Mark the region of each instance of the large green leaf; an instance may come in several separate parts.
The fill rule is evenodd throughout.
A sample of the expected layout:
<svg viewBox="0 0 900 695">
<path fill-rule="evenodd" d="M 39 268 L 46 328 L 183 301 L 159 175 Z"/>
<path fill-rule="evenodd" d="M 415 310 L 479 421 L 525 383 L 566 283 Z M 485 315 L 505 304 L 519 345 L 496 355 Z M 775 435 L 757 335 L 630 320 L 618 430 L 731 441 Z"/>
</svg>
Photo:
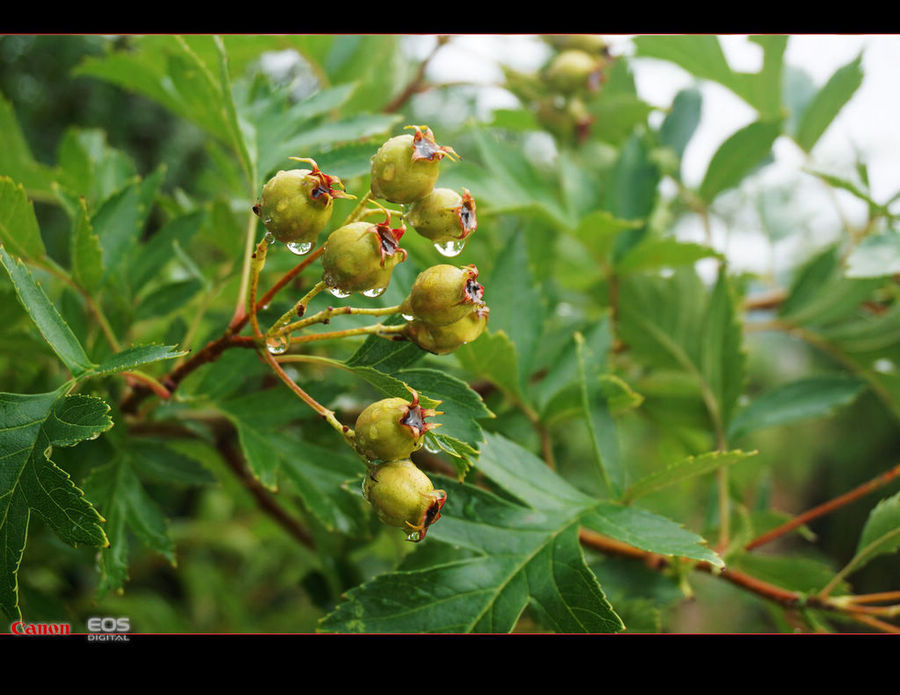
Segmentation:
<svg viewBox="0 0 900 695">
<path fill-rule="evenodd" d="M 676 95 L 669 112 L 660 127 L 659 132 L 660 143 L 664 146 L 672 149 L 680 160 L 683 156 L 684 152 L 700 121 L 702 102 L 702 93 L 697 89 L 693 87 L 679 91 Z"/>
<path fill-rule="evenodd" d="M 21 303 L 47 342 L 74 376 L 78 377 L 86 373 L 94 366 L 71 329 L 62 318 L 39 284 L 34 281 L 28 268 L 19 260 L 13 260 L 0 244 L 0 260 L 10 277 Z"/>
<path fill-rule="evenodd" d="M 0 606 L 10 619 L 19 618 L 17 573 L 25 549 L 29 521 L 32 511 L 37 513 L 61 540 L 71 545 L 108 546 L 108 540 L 101 525 L 103 519 L 65 472 L 50 459 L 54 446 L 73 446 L 84 440 L 95 438 L 112 426 L 108 405 L 98 398 L 81 395 L 65 396 L 69 383 L 52 392 L 30 395 L 0 393 Z"/>
<path fill-rule="evenodd" d="M 85 199 L 80 197 L 70 241 L 70 253 L 73 279 L 85 290 L 92 292 L 98 288 L 104 274 L 103 252 L 99 239 L 92 229 Z"/>
<path fill-rule="evenodd" d="M 511 397 L 519 401 L 525 401 L 521 386 L 518 352 L 515 345 L 503 331 L 483 333 L 477 340 L 459 347 L 454 353 L 462 367 L 473 375 L 487 379 Z"/>
<path fill-rule="evenodd" d="M 501 435 L 487 434 L 478 463 L 479 471 L 520 501 L 516 504 L 472 486 L 439 480 L 449 495 L 440 521 L 431 528 L 426 543 L 438 541 L 473 552 L 474 556 L 436 561 L 421 568 L 382 575 L 348 592 L 344 601 L 319 624 L 322 630 L 345 632 L 507 632 L 513 629 L 523 610 L 528 606 L 546 629 L 562 632 L 616 632 L 624 627 L 606 599 L 594 575 L 586 565 L 578 540 L 578 528 L 582 523 L 638 547 L 668 555 L 678 554 L 722 565 L 717 556 L 701 545 L 702 539 L 663 517 L 647 512 L 595 500 L 574 489 L 534 455 Z"/>
</svg>

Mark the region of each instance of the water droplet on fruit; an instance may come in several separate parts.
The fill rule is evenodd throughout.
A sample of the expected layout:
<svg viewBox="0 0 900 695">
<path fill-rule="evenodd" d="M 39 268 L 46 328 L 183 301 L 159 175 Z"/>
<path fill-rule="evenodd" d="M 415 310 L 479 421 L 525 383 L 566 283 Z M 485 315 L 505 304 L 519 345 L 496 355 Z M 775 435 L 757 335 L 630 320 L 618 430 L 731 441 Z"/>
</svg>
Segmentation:
<svg viewBox="0 0 900 695">
<path fill-rule="evenodd" d="M 402 313 L 401 315 L 405 320 L 410 321 L 414 320 L 415 317 L 413 315 Z"/>
<path fill-rule="evenodd" d="M 353 293 L 346 291 L 342 290 L 338 288 L 332 287 L 327 287 L 328 291 L 336 298 L 344 298 L 348 297 Z"/>
<path fill-rule="evenodd" d="M 290 345 L 290 341 L 287 335 L 279 334 L 279 335 L 266 336 L 266 347 L 269 353 L 276 355 L 285 353 Z"/>
<path fill-rule="evenodd" d="M 452 240 L 447 242 L 439 243 L 434 244 L 435 249 L 442 255 L 446 257 L 453 257 L 459 255 L 465 247 L 465 241 L 456 240 Z"/>
<path fill-rule="evenodd" d="M 301 256 L 309 253 L 313 246 L 313 242 L 286 242 L 286 248 L 296 255 Z"/>
<path fill-rule="evenodd" d="M 264 240 L 269 244 L 275 244 L 275 238 L 271 231 L 267 231 L 264 236 Z M 268 218 L 264 221 L 267 223 L 270 223 L 272 219 Z"/>
<path fill-rule="evenodd" d="M 431 453 L 436 454 L 441 452 L 440 447 L 430 437 L 426 437 L 424 441 L 424 446 L 425 450 Z"/>
<path fill-rule="evenodd" d="M 362 294 L 367 297 L 372 298 L 378 297 L 384 293 L 387 287 L 382 287 L 380 288 L 374 288 L 365 290 Z"/>
<path fill-rule="evenodd" d="M 419 542 L 422 538 L 421 534 L 419 530 L 415 530 L 410 532 L 407 536 L 407 541 L 414 542 Z"/>
</svg>

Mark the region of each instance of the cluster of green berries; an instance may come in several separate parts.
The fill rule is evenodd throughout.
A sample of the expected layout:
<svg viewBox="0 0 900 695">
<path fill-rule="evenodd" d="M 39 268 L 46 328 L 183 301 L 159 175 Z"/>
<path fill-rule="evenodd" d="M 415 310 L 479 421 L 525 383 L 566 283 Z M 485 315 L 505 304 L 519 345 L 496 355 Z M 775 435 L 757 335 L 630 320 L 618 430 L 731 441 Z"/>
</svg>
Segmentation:
<svg viewBox="0 0 900 695">
<path fill-rule="evenodd" d="M 425 419 L 440 413 L 420 407 L 418 394 L 410 389 L 413 395 L 411 402 L 400 398 L 383 399 L 365 408 L 356 422 L 353 441 L 357 451 L 369 465 L 362 492 L 382 522 L 406 529 L 409 541 L 424 539 L 427 528 L 439 518 L 447 493 L 435 489 L 429 478 L 412 463 L 409 455 L 423 445 L 425 433 L 436 426 Z M 477 227 L 476 203 L 466 188 L 460 193 L 447 188 L 436 188 L 441 158 L 458 156 L 450 147 L 438 145 L 428 126 L 406 126 L 413 131 L 388 139 L 371 158 L 371 187 L 367 199 L 382 199 L 402 206 L 402 219 L 446 257 L 458 254 Z M 477 282 L 477 267 L 438 264 L 421 272 L 400 308 L 407 321 L 402 337 L 433 353 L 443 355 L 479 337 L 486 325 L 489 311 L 483 299 L 484 287 Z M 280 171 L 265 184 L 253 211 L 263 220 L 269 240 L 283 243 L 296 254 L 308 253 L 332 216 L 334 198 L 349 198 L 339 178 L 322 173 L 314 160 L 293 158 L 309 164 L 312 168 Z M 358 292 L 374 298 L 387 288 L 394 268 L 409 256 L 399 243 L 407 227 L 391 228 L 391 212 L 378 205 L 387 217 L 383 223 L 365 221 L 366 213 L 330 233 L 322 249 L 322 282 L 336 297 Z"/>
<path fill-rule="evenodd" d="M 607 45 L 599 35 L 549 35 L 542 38 L 554 48 L 554 54 L 538 74 L 531 75 L 506 70 L 506 86 L 526 104 L 530 105 L 541 125 L 561 138 L 581 140 L 588 136 L 593 120 L 589 106 L 590 102 L 598 93 L 606 78 L 606 73 L 612 61 Z"/>
<path fill-rule="evenodd" d="M 424 538 L 428 527 L 440 518 L 440 512 L 446 500 L 446 493 L 442 490 L 436 490 L 428 477 L 408 457 L 423 445 L 425 433 L 440 425 L 426 422 L 426 418 L 441 414 L 437 410 L 421 408 L 417 393 L 410 388 L 413 398 L 408 402 L 402 398 L 386 398 L 371 404 L 360 413 L 355 426 L 355 445 L 358 453 L 367 459 L 370 465 L 363 483 L 363 494 L 383 523 L 405 529 L 409 540 L 417 542 Z"/>
</svg>

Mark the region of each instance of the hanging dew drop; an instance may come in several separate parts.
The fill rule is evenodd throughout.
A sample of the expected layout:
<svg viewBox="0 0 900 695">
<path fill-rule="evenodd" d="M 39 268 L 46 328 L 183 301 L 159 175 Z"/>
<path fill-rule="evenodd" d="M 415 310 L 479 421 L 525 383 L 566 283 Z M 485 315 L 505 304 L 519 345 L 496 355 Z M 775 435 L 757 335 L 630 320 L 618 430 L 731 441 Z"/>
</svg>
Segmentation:
<svg viewBox="0 0 900 695">
<path fill-rule="evenodd" d="M 442 255 L 446 257 L 453 257 L 459 255 L 465 247 L 465 241 L 456 240 L 452 240 L 447 242 L 434 244 L 435 249 Z"/>
<path fill-rule="evenodd" d="M 410 321 L 414 320 L 415 317 L 412 315 L 407 314 L 403 313 L 402 316 L 405 320 Z"/>
<path fill-rule="evenodd" d="M 328 291 L 336 298 L 346 298 L 350 296 L 352 292 L 345 291 L 335 287 L 327 287 Z"/>
<path fill-rule="evenodd" d="M 269 353 L 274 355 L 281 354 L 287 351 L 290 343 L 289 339 L 285 334 L 266 336 L 266 347 Z"/>
<path fill-rule="evenodd" d="M 387 287 L 382 287 L 380 288 L 374 288 L 363 291 L 363 295 L 370 298 L 375 298 L 381 296 L 385 291 Z"/>
<path fill-rule="evenodd" d="M 275 238 L 271 231 L 267 231 L 264 236 L 264 240 L 269 244 L 275 244 Z M 270 223 L 272 219 L 268 218 L 264 221 L 267 223 Z"/>
<path fill-rule="evenodd" d="M 289 251 L 299 256 L 306 255 L 312 249 L 313 243 L 311 242 L 287 242 L 286 245 Z"/>
<path fill-rule="evenodd" d="M 407 541 L 413 542 L 417 542 L 421 540 L 421 534 L 419 530 L 414 530 L 407 535 Z"/>
</svg>

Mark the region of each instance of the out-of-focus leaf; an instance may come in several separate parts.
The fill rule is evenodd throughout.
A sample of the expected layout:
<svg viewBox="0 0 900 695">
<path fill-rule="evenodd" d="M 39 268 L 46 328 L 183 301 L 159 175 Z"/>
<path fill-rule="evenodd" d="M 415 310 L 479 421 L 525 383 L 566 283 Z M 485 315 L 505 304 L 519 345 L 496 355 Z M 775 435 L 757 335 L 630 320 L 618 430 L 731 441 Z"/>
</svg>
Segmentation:
<svg viewBox="0 0 900 695">
<path fill-rule="evenodd" d="M 894 230 L 889 230 L 884 233 L 867 237 L 860 242 L 847 258 L 846 276 L 851 278 L 868 277 L 884 277 L 900 273 L 900 233 Z"/>
<path fill-rule="evenodd" d="M 626 485 L 627 473 L 621 460 L 617 428 L 610 412 L 608 400 L 601 387 L 596 368 L 596 362 L 605 363 L 605 354 L 595 358 L 586 345 L 584 337 L 579 333 L 574 334 L 577 349 L 583 412 L 591 438 L 597 465 L 611 497 L 618 498 Z"/>
<path fill-rule="evenodd" d="M 892 496 L 882 500 L 871 511 L 861 534 L 855 555 L 839 575 L 843 576 L 859 569 L 877 556 L 892 553 L 900 549 L 900 492 Z"/>
<path fill-rule="evenodd" d="M 601 141 L 618 146 L 639 126 L 646 124 L 648 116 L 653 109 L 651 105 L 634 95 L 610 95 L 603 89 L 598 98 L 591 100 L 588 104 L 589 111 L 593 117 L 591 128 L 592 136 Z"/>
<path fill-rule="evenodd" d="M 486 331 L 476 341 L 459 347 L 454 353 L 463 368 L 475 375 L 487 379 L 507 393 L 520 400 L 524 399 L 520 385 L 518 357 L 516 347 L 504 332 L 491 333 Z"/>
<path fill-rule="evenodd" d="M 11 179 L 0 175 L 0 241 L 12 254 L 35 260 L 43 258 L 45 250 L 32 204 L 28 199 L 23 185 L 17 184 Z"/>
<path fill-rule="evenodd" d="M 750 404 L 739 411 L 733 421 L 729 430 L 729 437 L 738 437 L 766 427 L 787 425 L 806 420 L 830 415 L 839 408 L 853 402 L 865 388 L 865 383 L 853 377 L 835 374 L 811 377 L 792 382 L 772 389 L 754 399 Z"/>
<path fill-rule="evenodd" d="M 745 177 L 766 160 L 770 153 L 773 144 L 781 131 L 780 121 L 757 121 L 738 130 L 723 142 L 712 157 L 698 192 L 700 198 L 710 204 L 719 194 L 738 185 Z"/>
<path fill-rule="evenodd" d="M 196 278 L 186 279 L 164 285 L 148 293 L 137 306 L 135 313 L 135 320 L 143 320 L 167 315 L 182 308 L 186 304 L 204 287 L 203 282 Z"/>
<path fill-rule="evenodd" d="M 843 107 L 850 99 L 862 83 L 863 78 L 862 65 L 862 53 L 854 60 L 838 69 L 812 99 L 804 110 L 797 126 L 795 141 L 805 151 L 809 153 Z"/>
<path fill-rule="evenodd" d="M 720 254 L 710 247 L 700 244 L 680 241 L 676 239 L 667 237 L 646 239 L 629 250 L 616 265 L 617 272 L 624 273 L 668 267 L 691 264 L 703 258 L 712 257 L 723 258 Z"/>
<path fill-rule="evenodd" d="M 129 532 L 133 534 L 146 546 L 160 553 L 168 559 L 171 564 L 175 564 L 174 546 L 168 533 L 168 525 L 162 512 L 156 504 L 147 494 L 132 467 L 129 456 L 122 451 L 112 461 L 94 469 L 84 483 L 85 490 L 105 517 L 109 546 L 99 552 L 100 581 L 97 592 L 101 596 L 110 591 L 121 589 L 128 577 L 129 555 Z"/>
<path fill-rule="evenodd" d="M 673 150 L 680 160 L 683 156 L 684 152 L 700 121 L 702 102 L 702 93 L 697 89 L 693 87 L 682 90 L 677 93 L 668 114 L 660 127 L 659 134 L 660 144 Z"/>
<path fill-rule="evenodd" d="M 48 198 L 53 198 L 52 183 L 56 174 L 53 170 L 35 160 L 20 128 L 11 104 L 0 95 L 0 152 L 4 153 L 0 161 L 0 183 L 4 177 L 9 177 L 24 186 L 29 192 Z"/>
</svg>

